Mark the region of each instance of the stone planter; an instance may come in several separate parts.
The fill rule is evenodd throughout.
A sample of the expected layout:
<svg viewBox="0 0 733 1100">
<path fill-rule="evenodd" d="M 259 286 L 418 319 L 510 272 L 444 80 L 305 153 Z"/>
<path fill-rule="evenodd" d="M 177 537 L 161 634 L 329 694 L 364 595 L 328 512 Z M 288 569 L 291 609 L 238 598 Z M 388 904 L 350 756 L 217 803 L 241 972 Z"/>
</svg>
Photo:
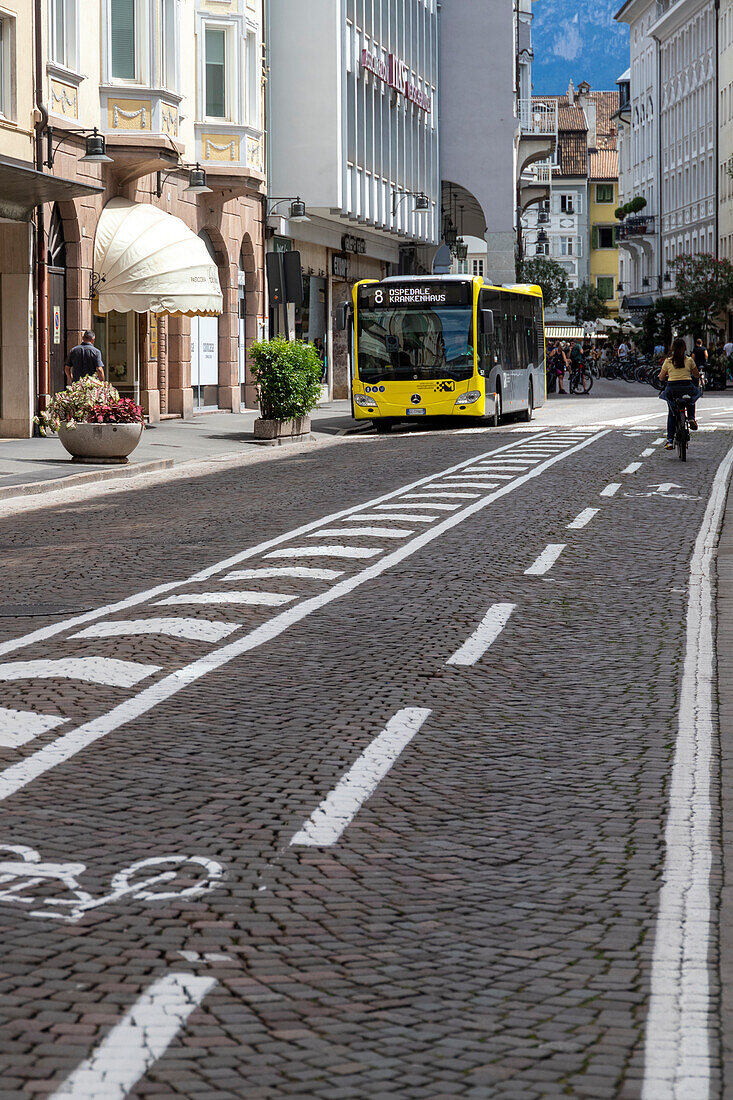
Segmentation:
<svg viewBox="0 0 733 1100">
<path fill-rule="evenodd" d="M 254 423 L 254 436 L 256 440 L 267 445 L 275 446 L 305 441 L 310 438 L 311 426 L 310 415 L 290 420 L 256 419 Z"/>
<path fill-rule="evenodd" d="M 130 453 L 135 449 L 140 441 L 144 427 L 143 423 L 106 424 L 100 423 L 77 423 L 74 429 L 69 429 L 63 424 L 58 433 L 61 443 L 72 456 L 72 462 L 92 464 L 126 464 Z"/>
</svg>

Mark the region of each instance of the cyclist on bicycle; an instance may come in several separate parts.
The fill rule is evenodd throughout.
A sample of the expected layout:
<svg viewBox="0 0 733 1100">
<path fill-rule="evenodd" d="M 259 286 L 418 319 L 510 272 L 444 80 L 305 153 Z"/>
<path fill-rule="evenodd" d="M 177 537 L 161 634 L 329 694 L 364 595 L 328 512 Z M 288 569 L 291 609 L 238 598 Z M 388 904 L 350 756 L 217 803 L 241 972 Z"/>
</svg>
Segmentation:
<svg viewBox="0 0 733 1100">
<path fill-rule="evenodd" d="M 700 372 L 694 358 L 687 355 L 686 342 L 681 338 L 677 338 L 673 341 L 671 356 L 665 359 L 660 371 L 659 379 L 667 384 L 658 396 L 667 401 L 669 409 L 667 421 L 667 436 L 666 449 L 672 449 L 674 445 L 675 427 L 675 400 L 684 395 L 691 395 L 694 399 L 689 411 L 689 427 L 696 431 L 698 426 L 695 417 L 695 402 L 702 396 L 702 389 L 699 384 Z"/>
</svg>

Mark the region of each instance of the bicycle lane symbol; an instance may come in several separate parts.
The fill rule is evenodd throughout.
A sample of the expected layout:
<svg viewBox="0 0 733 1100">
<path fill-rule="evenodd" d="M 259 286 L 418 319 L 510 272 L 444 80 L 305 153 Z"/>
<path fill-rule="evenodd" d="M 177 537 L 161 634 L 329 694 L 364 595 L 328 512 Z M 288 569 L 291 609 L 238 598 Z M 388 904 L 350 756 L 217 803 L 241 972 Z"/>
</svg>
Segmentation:
<svg viewBox="0 0 733 1100">
<path fill-rule="evenodd" d="M 43 861 L 39 853 L 27 845 L 0 845 L 0 900 L 26 906 L 40 905 L 44 907 L 28 910 L 30 917 L 49 918 L 72 922 L 79 920 L 86 912 L 114 902 L 126 896 L 145 902 L 191 899 L 210 892 L 224 878 L 224 868 L 217 862 L 201 856 L 173 855 L 147 858 L 136 862 L 116 873 L 111 880 L 109 893 L 95 897 L 80 884 L 79 879 L 87 869 L 84 863 L 58 863 Z M 67 896 L 38 898 L 38 890 L 54 884 L 64 887 Z M 185 874 L 188 885 L 164 889 Z M 17 858 L 1 858 L 5 852 Z"/>
</svg>

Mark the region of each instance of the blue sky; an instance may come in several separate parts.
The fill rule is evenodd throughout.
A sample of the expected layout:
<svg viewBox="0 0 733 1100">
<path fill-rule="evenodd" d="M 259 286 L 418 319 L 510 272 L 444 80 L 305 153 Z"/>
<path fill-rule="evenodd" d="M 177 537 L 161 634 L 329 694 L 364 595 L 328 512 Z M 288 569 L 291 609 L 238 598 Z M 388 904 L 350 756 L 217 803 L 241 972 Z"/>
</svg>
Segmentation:
<svg viewBox="0 0 733 1100">
<path fill-rule="evenodd" d="M 535 0 L 533 30 L 533 74 L 534 94 L 560 94 L 566 91 L 571 77 L 576 85 L 585 78 L 594 90 L 616 90 L 615 81 L 629 65 L 628 27 L 614 22 L 613 16 L 621 6 L 621 0 Z"/>
</svg>

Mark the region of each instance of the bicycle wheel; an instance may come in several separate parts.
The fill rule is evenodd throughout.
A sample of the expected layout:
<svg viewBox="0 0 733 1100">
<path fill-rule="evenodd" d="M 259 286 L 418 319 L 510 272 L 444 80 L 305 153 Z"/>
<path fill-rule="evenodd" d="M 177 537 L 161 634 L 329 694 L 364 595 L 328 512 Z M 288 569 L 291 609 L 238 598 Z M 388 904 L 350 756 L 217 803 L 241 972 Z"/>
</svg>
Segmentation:
<svg viewBox="0 0 733 1100">
<path fill-rule="evenodd" d="M 590 371 L 585 371 L 581 377 L 582 392 L 585 394 L 589 394 L 593 385 L 593 377 Z"/>
<path fill-rule="evenodd" d="M 194 897 L 207 892 L 223 877 L 224 869 L 218 862 L 203 857 L 179 855 L 181 856 L 154 857 L 140 860 L 116 874 L 112 880 L 112 892 L 121 895 L 130 893 L 137 899 L 147 901 Z M 174 888 L 163 889 L 169 882 Z"/>
<path fill-rule="evenodd" d="M 684 413 L 678 415 L 676 436 L 676 440 L 679 458 L 682 462 L 686 461 L 687 451 L 687 447 L 689 436 Z"/>
</svg>

